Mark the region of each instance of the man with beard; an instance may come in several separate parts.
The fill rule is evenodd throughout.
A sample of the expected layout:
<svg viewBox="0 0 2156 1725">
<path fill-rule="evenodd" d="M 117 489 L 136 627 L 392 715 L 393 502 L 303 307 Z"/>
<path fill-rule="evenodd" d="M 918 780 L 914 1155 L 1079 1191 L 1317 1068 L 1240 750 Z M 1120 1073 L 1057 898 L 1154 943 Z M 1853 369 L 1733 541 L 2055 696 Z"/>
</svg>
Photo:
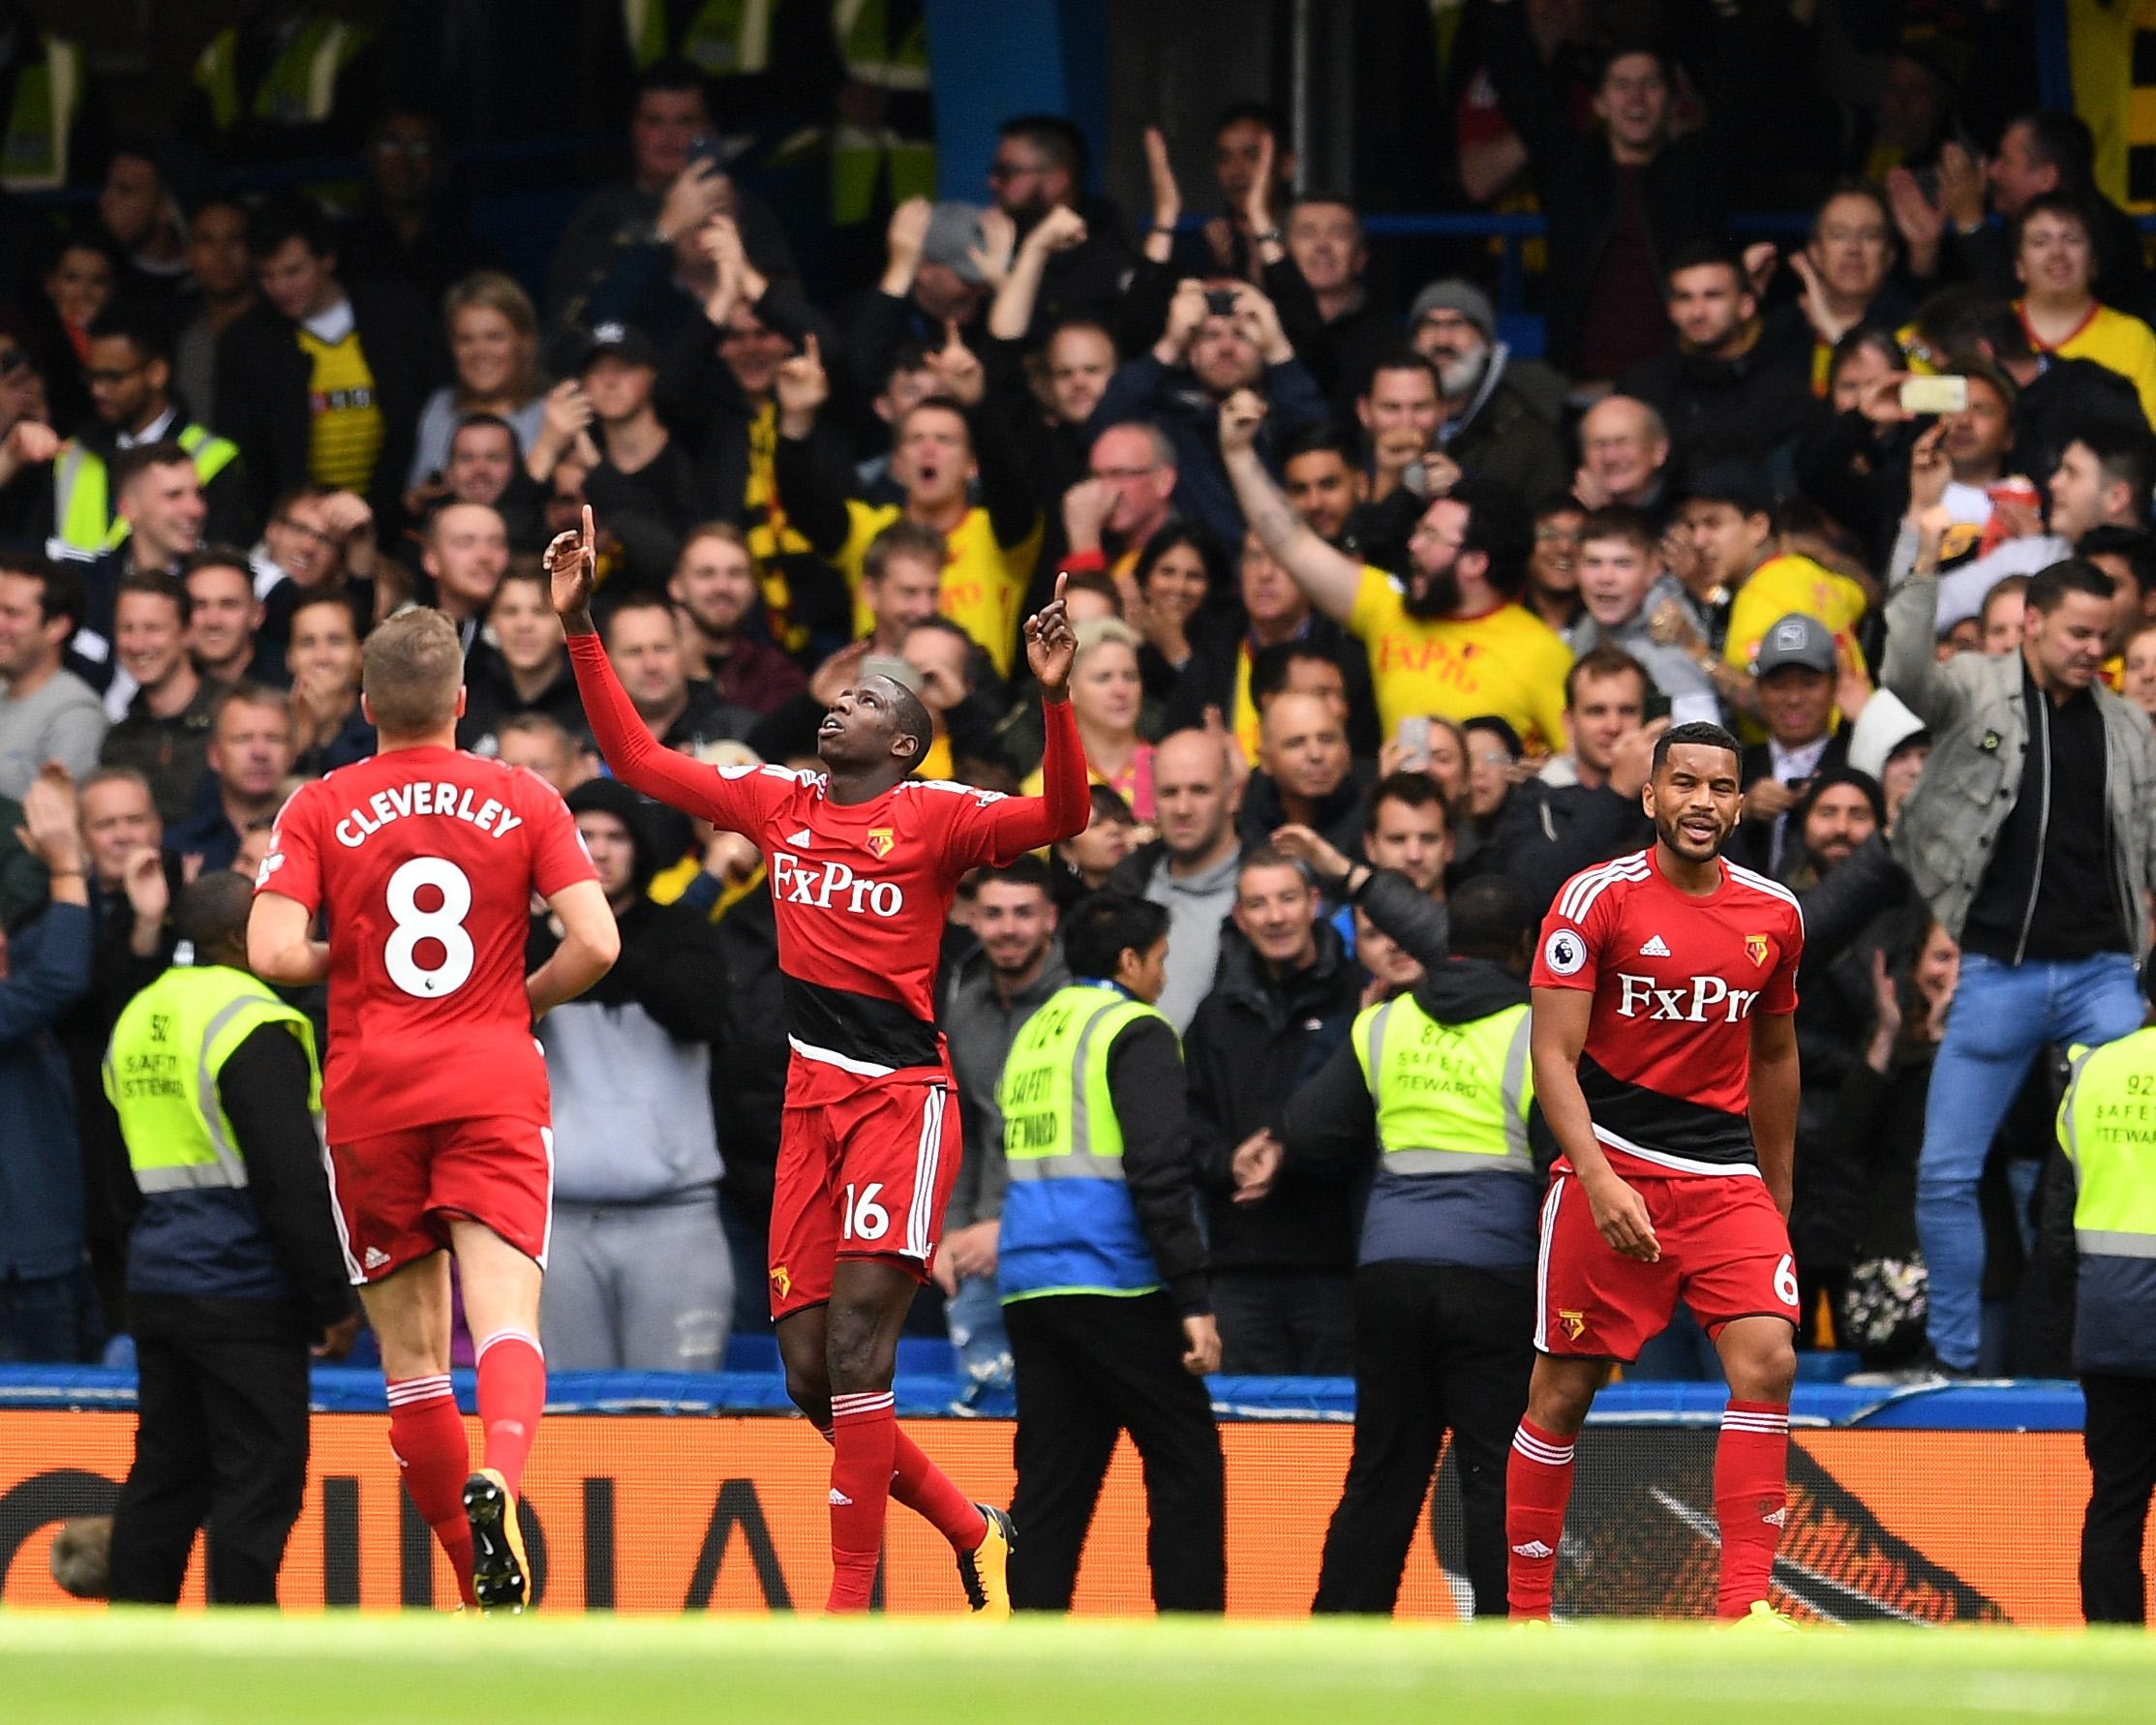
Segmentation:
<svg viewBox="0 0 2156 1725">
<path fill-rule="evenodd" d="M 1427 285 L 1414 299 L 1410 318 L 1411 345 L 1438 369 L 1442 415 L 1437 444 L 1466 471 L 1503 480 L 1532 499 L 1563 492 L 1569 478 L 1565 451 L 1555 422 L 1562 396 L 1562 383 L 1540 367 L 1533 378 L 1513 361 L 1508 346 L 1495 340 L 1496 317 L 1490 298 L 1478 288 L 1455 277 Z"/>
<path fill-rule="evenodd" d="M 1726 458 L 1767 460 L 1805 430 L 1813 412 L 1813 399 L 1802 360 L 1764 342 L 1756 300 L 1742 260 L 1721 242 L 1702 241 L 1682 249 L 1672 260 L 1664 278 L 1665 308 L 1675 338 L 1672 348 L 1633 368 L 1621 382 L 1621 391 L 1656 409 L 1669 431 L 1675 464 L 1682 472 Z"/>
<path fill-rule="evenodd" d="M 1069 120 L 1053 114 L 1026 114 L 1004 121 L 987 176 L 991 198 L 1011 223 L 1019 246 L 1050 216 L 1065 211 L 1078 222 L 1077 238 L 1048 255 L 1034 293 L 1030 319 L 1017 333 L 1036 339 L 1066 318 L 1111 317 L 1118 307 L 1123 283 L 1135 258 L 1113 205 L 1085 197 L 1087 152 L 1082 132 Z"/>
<path fill-rule="evenodd" d="M 1526 511 L 1510 489 L 1486 480 L 1463 480 L 1428 506 L 1410 540 L 1408 576 L 1402 583 L 1331 548 L 1306 526 L 1265 470 L 1252 440 L 1265 409 L 1254 392 L 1242 392 L 1226 404 L 1221 418 L 1221 449 L 1239 502 L 1259 535 L 1316 606 L 1362 639 L 1369 657 L 1382 729 L 1391 735 L 1405 718 L 1435 713 L 1460 721 L 1487 713 L 1504 717 L 1531 746 L 1547 749 L 1562 733 L 1562 681 L 1571 657 L 1562 639 L 1516 602 L 1525 587 L 1530 535 Z"/>
<path fill-rule="evenodd" d="M 683 646 L 690 676 L 711 682 L 722 701 L 762 715 L 806 688 L 804 672 L 758 629 L 748 627 L 758 595 L 756 573 L 746 541 L 740 530 L 724 522 L 712 522 L 693 529 L 678 556 L 667 591 L 684 621 Z"/>
<path fill-rule="evenodd" d="M 1533 1378 L 1508 1463 L 1505 1500 L 1508 1609 L 1514 1618 L 1549 1618 L 1579 1430 L 1614 1362 L 1630 1362 L 1684 1302 L 1715 1341 L 1730 1388 L 1715 1462 L 1714 1498 L 1721 1550 L 1717 1618 L 1775 1618 L 1766 1594 L 1785 1514 L 1788 1416 L 1800 1302 L 1787 1228 L 1799 1084 L 1793 1015 L 1806 930 L 1793 893 L 1721 858 L 1741 810 L 1737 740 L 1715 725 L 1686 725 L 1666 732 L 1656 745 L 1644 803 L 1656 831 L 1654 846 L 1572 878 L 1544 921 L 1532 978 L 1532 1069 L 1535 1096 L 1561 1151 L 1543 1214 Z"/>
</svg>

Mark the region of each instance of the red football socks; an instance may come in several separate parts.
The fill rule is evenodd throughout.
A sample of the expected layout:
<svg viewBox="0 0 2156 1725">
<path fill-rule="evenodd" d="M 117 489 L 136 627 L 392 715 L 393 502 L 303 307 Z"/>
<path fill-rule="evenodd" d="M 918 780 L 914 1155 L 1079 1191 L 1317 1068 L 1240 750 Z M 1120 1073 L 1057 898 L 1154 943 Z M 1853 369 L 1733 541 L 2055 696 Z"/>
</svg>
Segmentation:
<svg viewBox="0 0 2156 1725">
<path fill-rule="evenodd" d="M 500 1330 L 478 1344 L 476 1354 L 478 1409 L 484 1427 L 483 1467 L 500 1474 L 512 1496 L 520 1494 L 522 1476 L 544 1407 L 546 1378 L 543 1355 L 537 1338 L 520 1330 Z"/>
<path fill-rule="evenodd" d="M 1716 1456 L 1714 1489 L 1722 1554 L 1716 1615 L 1725 1619 L 1744 1618 L 1753 1603 L 1768 1599 L 1772 1566 L 1786 1517 L 1788 1427 L 1788 1404 L 1730 1400 L 1725 1408 Z"/>
<path fill-rule="evenodd" d="M 834 1614 L 867 1611 L 870 1603 L 893 1480 L 896 1430 L 894 1394 L 887 1390 L 832 1397 L 834 1449 L 829 1498 L 834 1572 L 827 1609 Z"/>
<path fill-rule="evenodd" d="M 895 1448 L 891 1494 L 895 1500 L 924 1517 L 959 1552 L 973 1552 L 987 1537 L 986 1516 L 910 1438 L 895 1430 Z"/>
<path fill-rule="evenodd" d="M 452 1395 L 448 1374 L 389 1382 L 390 1444 L 399 1463 L 406 1490 L 450 1560 L 461 1597 L 468 1606 L 475 1604 L 471 1581 L 472 1556 L 470 1530 L 462 1501 L 462 1489 L 471 1468 L 467 1434 Z"/>
<path fill-rule="evenodd" d="M 1551 1617 L 1556 1562 L 1572 1481 L 1575 1442 L 1541 1430 L 1523 1418 L 1515 1435 L 1507 1463 L 1505 1521 L 1508 1616 L 1515 1619 Z"/>
<path fill-rule="evenodd" d="M 977 1551 L 987 1535 L 986 1516 L 902 1430 L 895 1429 L 894 1468 L 890 1491 L 892 1499 L 928 1521 L 959 1553 Z M 833 1431 L 829 1426 L 818 1429 L 826 1443 L 833 1442 Z"/>
</svg>

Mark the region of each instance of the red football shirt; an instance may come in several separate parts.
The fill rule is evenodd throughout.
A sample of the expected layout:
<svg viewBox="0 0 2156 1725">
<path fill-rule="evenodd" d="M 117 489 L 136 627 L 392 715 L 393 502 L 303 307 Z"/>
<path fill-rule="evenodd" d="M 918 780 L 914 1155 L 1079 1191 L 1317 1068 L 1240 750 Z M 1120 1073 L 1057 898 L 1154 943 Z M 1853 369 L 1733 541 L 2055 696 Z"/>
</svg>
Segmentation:
<svg viewBox="0 0 2156 1725">
<path fill-rule="evenodd" d="M 323 1095 L 327 1133 L 338 1144 L 435 1122 L 486 1115 L 547 1123 L 550 1094 L 525 990 L 525 953 L 532 893 L 548 897 L 596 874 L 561 796 L 530 772 L 446 748 L 395 749 L 300 787 L 283 808 L 256 886 L 319 911 L 330 949 L 328 1044 Z"/>
<path fill-rule="evenodd" d="M 656 745 L 623 692 L 595 635 L 570 637 L 571 657 L 592 732 L 614 772 L 630 787 L 752 839 L 766 858 L 793 1063 L 787 1100 L 809 1106 L 852 1091 L 861 1079 L 944 1060 L 933 1006 L 943 936 L 958 880 L 977 865 L 1001 864 L 1082 829 L 1090 813 L 1082 749 L 1067 704 L 1048 705 L 1044 798 L 1017 798 L 950 783 L 908 779 L 867 803 L 844 804 L 830 801 L 826 776 L 774 766 L 718 769 Z"/>
<path fill-rule="evenodd" d="M 1682 893 L 1661 876 L 1651 848 L 1583 871 L 1566 883 L 1545 918 L 1532 977 L 1533 987 L 1589 990 L 1594 998 L 1578 1072 L 1596 1135 L 1618 1165 L 1630 1158 L 1647 1173 L 1752 1172 L 1758 1162 L 1748 1123 L 1749 1020 L 1754 1012 L 1785 1015 L 1797 1008 L 1796 974 L 1804 947 L 1803 918 L 1795 895 L 1779 883 L 1724 861 L 1720 889 L 1704 898 Z"/>
</svg>

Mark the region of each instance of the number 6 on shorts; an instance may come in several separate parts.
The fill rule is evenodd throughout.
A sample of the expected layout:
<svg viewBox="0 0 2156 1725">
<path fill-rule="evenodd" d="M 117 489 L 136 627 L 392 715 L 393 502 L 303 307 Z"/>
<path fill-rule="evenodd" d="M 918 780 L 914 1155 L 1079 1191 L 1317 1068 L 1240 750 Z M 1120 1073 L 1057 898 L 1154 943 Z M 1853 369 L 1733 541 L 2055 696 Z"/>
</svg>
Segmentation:
<svg viewBox="0 0 2156 1725">
<path fill-rule="evenodd" d="M 1793 1256 L 1787 1253 L 1780 1256 L 1774 1278 L 1774 1287 L 1776 1297 L 1783 1303 L 1793 1309 L 1798 1308 L 1800 1301 L 1800 1287 L 1794 1271 Z"/>
</svg>

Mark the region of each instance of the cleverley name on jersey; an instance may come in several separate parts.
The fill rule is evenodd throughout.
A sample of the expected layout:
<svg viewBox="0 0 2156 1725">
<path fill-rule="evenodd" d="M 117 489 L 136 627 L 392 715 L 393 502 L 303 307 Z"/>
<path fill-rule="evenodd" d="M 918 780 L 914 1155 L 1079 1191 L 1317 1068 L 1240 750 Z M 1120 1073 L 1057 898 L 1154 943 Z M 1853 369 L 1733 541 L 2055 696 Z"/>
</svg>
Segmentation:
<svg viewBox="0 0 2156 1725">
<path fill-rule="evenodd" d="M 333 831 L 339 843 L 356 849 L 383 826 L 409 815 L 430 815 L 464 820 L 499 839 L 523 824 L 522 819 L 491 797 L 473 806 L 474 791 L 447 781 L 419 781 L 375 793 L 368 805 L 374 818 L 358 807 L 350 808 Z"/>
</svg>

